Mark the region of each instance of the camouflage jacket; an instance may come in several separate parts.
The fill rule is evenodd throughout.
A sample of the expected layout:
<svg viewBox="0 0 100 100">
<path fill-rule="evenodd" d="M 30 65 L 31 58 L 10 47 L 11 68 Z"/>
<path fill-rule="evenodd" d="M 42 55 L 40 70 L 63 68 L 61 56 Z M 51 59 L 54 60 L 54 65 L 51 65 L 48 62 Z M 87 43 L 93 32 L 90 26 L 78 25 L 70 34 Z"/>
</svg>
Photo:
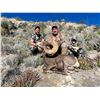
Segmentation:
<svg viewBox="0 0 100 100">
<path fill-rule="evenodd" d="M 36 35 L 38 34 L 34 34 L 32 35 L 32 39 L 33 39 L 35 43 L 40 42 L 42 42 L 40 41 L 45 38 L 44 37 L 42 34 Z"/>
</svg>

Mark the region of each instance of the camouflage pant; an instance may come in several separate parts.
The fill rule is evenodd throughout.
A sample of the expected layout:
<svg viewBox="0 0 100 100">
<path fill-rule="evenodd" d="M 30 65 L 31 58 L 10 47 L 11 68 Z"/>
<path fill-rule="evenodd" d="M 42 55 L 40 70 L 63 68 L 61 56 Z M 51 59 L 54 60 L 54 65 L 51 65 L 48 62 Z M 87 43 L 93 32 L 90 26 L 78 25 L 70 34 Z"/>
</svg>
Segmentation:
<svg viewBox="0 0 100 100">
<path fill-rule="evenodd" d="M 30 47 L 32 54 L 35 55 L 38 53 L 42 52 L 42 49 L 38 47 Z"/>
</svg>

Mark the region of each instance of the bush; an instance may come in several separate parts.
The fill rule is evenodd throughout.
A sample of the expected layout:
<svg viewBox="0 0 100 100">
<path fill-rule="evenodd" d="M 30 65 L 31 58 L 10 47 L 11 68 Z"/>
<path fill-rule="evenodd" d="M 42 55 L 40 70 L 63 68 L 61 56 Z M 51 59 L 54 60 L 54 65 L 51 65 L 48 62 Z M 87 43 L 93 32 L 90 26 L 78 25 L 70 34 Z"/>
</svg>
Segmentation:
<svg viewBox="0 0 100 100">
<path fill-rule="evenodd" d="M 12 46 L 15 44 L 14 38 L 12 37 L 2 37 L 1 39 L 1 43 L 5 45 L 8 44 Z"/>
<path fill-rule="evenodd" d="M 85 47 L 88 51 L 92 50 L 96 50 L 99 51 L 100 49 L 100 38 L 98 37 L 99 36 L 94 33 L 86 33 L 88 34 L 84 34 L 84 41 Z"/>
<path fill-rule="evenodd" d="M 10 21 L 5 21 L 5 20 L 1 22 L 1 34 L 2 36 L 6 36 L 13 35 L 15 30 L 17 30 L 17 27 L 14 25 L 15 24 Z"/>
<path fill-rule="evenodd" d="M 17 67 L 19 65 L 19 61 L 20 59 L 18 55 L 15 55 L 11 54 L 9 55 L 4 59 L 2 61 L 2 66 L 10 66 L 10 68 Z"/>
<path fill-rule="evenodd" d="M 87 41 L 85 45 L 86 45 L 86 48 L 89 52 L 91 50 L 95 50 L 100 51 L 100 41 L 93 39 L 95 40 L 91 39 L 93 40 Z"/>
<path fill-rule="evenodd" d="M 18 17 L 14 18 L 18 21 L 22 21 L 22 19 Z"/>
<path fill-rule="evenodd" d="M 100 67 L 100 56 L 97 61 L 97 66 Z"/>
<path fill-rule="evenodd" d="M 24 29 L 26 28 L 27 24 L 28 23 L 20 23 L 18 27 Z"/>
<path fill-rule="evenodd" d="M 24 59 L 23 62 L 24 63 L 26 67 L 36 67 L 43 64 L 43 57 L 42 59 L 41 55 L 37 55 L 35 56 L 31 56 Z"/>
<path fill-rule="evenodd" d="M 62 31 L 63 30 L 63 26 L 61 25 L 59 25 L 59 30 Z"/>
<path fill-rule="evenodd" d="M 82 58 L 84 59 L 81 58 L 79 59 L 78 60 L 80 65 L 80 69 L 87 70 L 93 69 L 94 66 L 92 61 L 87 58 Z"/>
<path fill-rule="evenodd" d="M 85 28 L 82 26 L 78 26 L 80 27 L 77 27 L 79 33 Z"/>
<path fill-rule="evenodd" d="M 6 36 L 8 36 L 10 33 L 9 29 L 9 25 L 8 21 L 2 21 L 1 24 L 1 35 Z"/>
<path fill-rule="evenodd" d="M 2 54 L 6 54 L 15 53 L 14 49 L 13 51 L 13 47 L 15 43 L 15 42 L 13 38 L 14 37 L 2 37 L 1 40 L 2 38 L 1 43 L 1 48 Z"/>
<path fill-rule="evenodd" d="M 11 21 L 9 21 L 9 29 L 12 30 L 17 30 L 17 28 L 13 22 Z"/>
<path fill-rule="evenodd" d="M 8 21 L 1 21 L 1 27 L 6 29 L 9 28 L 9 24 Z"/>
<path fill-rule="evenodd" d="M 6 55 L 10 54 L 14 54 L 15 53 L 15 49 L 14 51 L 12 47 L 10 44 L 4 44 L 6 45 L 1 45 L 1 50 L 2 54 L 8 54 Z"/>
<path fill-rule="evenodd" d="M 99 42 L 94 45 L 94 50 L 97 50 L 99 53 L 100 49 L 100 41 L 97 41 Z"/>
<path fill-rule="evenodd" d="M 15 39 L 16 43 L 13 47 L 13 48 L 16 52 L 16 54 L 18 54 L 22 59 L 30 56 L 31 54 L 31 52 L 28 46 L 28 41 L 21 38 L 17 38 Z"/>
<path fill-rule="evenodd" d="M 23 72 L 19 75 L 16 75 L 15 78 L 14 76 L 10 82 L 4 82 L 6 83 L 1 86 L 5 87 L 32 87 L 36 84 L 37 80 L 38 82 L 40 78 L 38 73 L 35 71 L 34 72 L 30 70 L 27 70 Z"/>
<path fill-rule="evenodd" d="M 99 30 L 100 28 L 99 26 L 95 25 L 93 29 L 94 29 L 94 32 Z"/>
<path fill-rule="evenodd" d="M 100 35 L 100 31 L 98 31 L 97 34 Z"/>
</svg>

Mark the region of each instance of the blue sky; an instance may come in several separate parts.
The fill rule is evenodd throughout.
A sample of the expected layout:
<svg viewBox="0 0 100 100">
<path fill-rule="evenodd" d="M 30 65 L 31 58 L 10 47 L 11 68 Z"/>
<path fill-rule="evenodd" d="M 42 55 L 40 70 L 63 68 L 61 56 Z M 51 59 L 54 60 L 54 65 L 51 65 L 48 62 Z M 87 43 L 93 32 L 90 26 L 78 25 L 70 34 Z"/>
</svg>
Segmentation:
<svg viewBox="0 0 100 100">
<path fill-rule="evenodd" d="M 83 22 L 84 22 L 88 25 L 96 25 L 100 26 L 100 13 L 2 13 L 1 16 L 3 17 L 12 18 L 16 18 L 16 17 L 20 18 L 24 20 L 31 21 L 44 21 L 42 22 L 49 21 L 54 21 L 58 20 L 61 21 L 61 19 L 65 19 L 65 21 L 70 22 L 74 22 L 78 23 L 82 21 Z"/>
</svg>

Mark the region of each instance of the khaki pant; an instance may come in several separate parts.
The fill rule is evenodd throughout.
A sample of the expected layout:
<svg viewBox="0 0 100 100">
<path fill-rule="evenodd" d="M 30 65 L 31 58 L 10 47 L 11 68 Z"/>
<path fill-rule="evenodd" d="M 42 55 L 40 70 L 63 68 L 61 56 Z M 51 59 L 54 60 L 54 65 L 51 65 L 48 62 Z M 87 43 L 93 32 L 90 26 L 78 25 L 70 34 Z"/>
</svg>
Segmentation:
<svg viewBox="0 0 100 100">
<path fill-rule="evenodd" d="M 64 41 L 61 45 L 61 49 L 62 49 L 61 53 L 62 55 L 66 55 L 67 53 L 67 45 Z"/>
</svg>

